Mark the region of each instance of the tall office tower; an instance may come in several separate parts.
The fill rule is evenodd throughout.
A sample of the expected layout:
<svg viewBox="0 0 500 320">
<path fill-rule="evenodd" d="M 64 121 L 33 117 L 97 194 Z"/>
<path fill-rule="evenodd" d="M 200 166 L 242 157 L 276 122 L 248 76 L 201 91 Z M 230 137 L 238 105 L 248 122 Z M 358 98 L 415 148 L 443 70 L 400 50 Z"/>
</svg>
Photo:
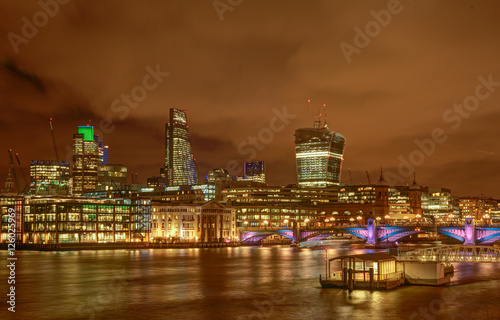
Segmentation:
<svg viewBox="0 0 500 320">
<path fill-rule="evenodd" d="M 265 168 L 265 162 L 263 161 L 254 161 L 250 162 L 245 162 L 244 167 L 244 179 L 238 179 L 240 180 L 253 181 L 262 183 L 266 183 Z"/>
<path fill-rule="evenodd" d="M 191 151 L 190 137 L 189 135 L 186 111 L 175 108 L 170 108 L 170 116 L 169 123 L 166 124 L 165 153 L 165 168 L 164 173 L 167 180 L 168 186 L 191 185 L 195 185 L 197 182 L 197 175 L 194 156 Z"/>
<path fill-rule="evenodd" d="M 340 184 L 341 172 L 345 142 L 345 138 L 341 135 L 330 130 L 325 122 L 321 128 L 321 120 L 315 119 L 313 128 L 303 128 L 295 130 L 295 142 L 296 160 L 298 180 L 299 187 L 303 188 L 310 187 L 324 187 L 337 186 Z"/>
<path fill-rule="evenodd" d="M 72 174 L 73 182 L 73 194 L 82 194 L 88 192 L 93 192 L 96 190 L 97 182 L 97 174 L 99 162 L 99 143 L 94 138 L 94 126 L 78 126 L 78 133 L 73 135 L 73 170 Z"/>
</svg>

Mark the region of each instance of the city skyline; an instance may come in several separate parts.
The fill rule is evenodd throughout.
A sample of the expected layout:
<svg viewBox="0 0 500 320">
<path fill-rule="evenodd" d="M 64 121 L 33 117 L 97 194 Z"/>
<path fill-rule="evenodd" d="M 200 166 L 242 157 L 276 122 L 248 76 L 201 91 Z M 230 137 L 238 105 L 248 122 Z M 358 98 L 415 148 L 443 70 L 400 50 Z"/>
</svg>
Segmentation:
<svg viewBox="0 0 500 320">
<path fill-rule="evenodd" d="M 415 167 L 421 184 L 450 188 L 456 195 L 500 195 L 494 188 L 498 175 L 496 110 L 500 97 L 496 84 L 500 79 L 499 65 L 495 57 L 498 4 L 435 3 L 432 12 L 417 3 L 401 2 L 400 10 L 367 45 L 349 56 L 349 63 L 340 44 L 355 45 L 356 31 L 375 19 L 372 13 L 387 9 L 387 1 L 368 4 L 266 4 L 245 2 L 224 14 L 223 22 L 211 3 L 188 6 L 182 3 L 149 4 L 153 17 L 140 13 L 132 2 L 118 8 L 112 3 L 83 5 L 75 1 L 60 7 L 60 11 L 27 42 L 19 45 L 17 54 L 7 36 L 0 43 L 3 65 L 0 72 L 3 117 L 1 131 L 7 138 L 1 146 L 19 153 L 25 172 L 31 160 L 55 160 L 47 118 L 53 117 L 57 143 L 62 158 L 67 154 L 74 128 L 91 120 L 96 127 L 107 117 L 106 128 L 115 128 L 100 139 L 111 148 L 110 162 L 124 164 L 138 174 L 141 182 L 157 174 L 162 164 L 163 125 L 168 119 L 168 108 L 175 106 L 189 111 L 191 140 L 200 178 L 213 168 L 225 168 L 232 159 L 241 165 L 252 155 L 240 153 L 237 147 L 270 126 L 271 120 L 286 107 L 291 117 L 256 154 L 256 159 L 267 161 L 267 182 L 276 185 L 296 183 L 293 135 L 294 129 L 310 126 L 312 119 L 306 101 L 311 98 L 313 108 L 325 103 L 330 129 L 343 134 L 347 141 L 341 183 L 349 183 L 348 167 L 352 172 L 353 182 L 366 184 L 365 169 L 374 181 L 380 166 L 387 172 L 398 173 L 398 166 L 420 147 L 414 141 L 429 141 L 435 129 L 442 128 L 447 139 L 428 148 L 423 164 Z M 22 34 L 23 16 L 30 18 L 41 8 L 35 3 L 29 4 L 2 4 L 12 14 L 0 23 L 1 31 Z M 121 100 L 122 94 L 131 96 L 135 87 L 144 85 L 147 97 L 132 108 Z M 476 111 L 455 111 L 454 104 L 462 105 L 478 92 L 480 104 Z M 287 15 L 280 17 L 271 34 L 268 27 L 253 23 L 255 16 L 269 24 L 282 8 L 287 8 Z M 4 182 L 9 169 L 6 154 L 0 165 L 0 180 Z M 69 48 L 64 42 L 72 36 L 79 36 L 79 44 Z M 119 9 L 118 19 L 110 21 L 104 12 Z M 411 183 L 412 175 L 404 175 L 402 184 Z M 109 37 L 115 37 L 111 46 L 102 44 Z M 109 32 L 104 34 L 91 30 L 106 27 Z M 429 25 L 415 24 L 425 16 Z M 170 21 L 160 23 L 162 16 L 173 17 Z M 455 27 L 460 26 L 460 38 Z"/>
</svg>

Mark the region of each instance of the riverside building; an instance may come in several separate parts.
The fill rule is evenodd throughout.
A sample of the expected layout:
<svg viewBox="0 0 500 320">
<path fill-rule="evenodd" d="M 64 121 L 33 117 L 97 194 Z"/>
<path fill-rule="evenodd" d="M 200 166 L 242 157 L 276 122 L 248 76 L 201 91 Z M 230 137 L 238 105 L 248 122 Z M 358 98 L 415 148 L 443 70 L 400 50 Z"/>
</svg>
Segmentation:
<svg viewBox="0 0 500 320">
<path fill-rule="evenodd" d="M 226 206 L 214 200 L 204 203 L 174 203 L 170 202 L 154 201 L 152 205 L 152 229 L 151 236 L 154 241 L 206 242 L 238 241 L 238 235 L 236 231 L 235 209 Z"/>
<path fill-rule="evenodd" d="M 9 206 L 16 209 L 17 224 L 16 236 L 17 240 L 23 243 L 41 243 L 48 244 L 71 243 L 95 243 L 118 242 L 149 241 L 150 231 L 151 201 L 147 199 L 128 198 L 103 199 L 60 197 L 38 197 L 27 196 L 23 197 L 0 197 L 1 226 L 0 231 L 0 237 L 3 243 L 8 237 L 8 217 L 7 213 Z"/>
</svg>

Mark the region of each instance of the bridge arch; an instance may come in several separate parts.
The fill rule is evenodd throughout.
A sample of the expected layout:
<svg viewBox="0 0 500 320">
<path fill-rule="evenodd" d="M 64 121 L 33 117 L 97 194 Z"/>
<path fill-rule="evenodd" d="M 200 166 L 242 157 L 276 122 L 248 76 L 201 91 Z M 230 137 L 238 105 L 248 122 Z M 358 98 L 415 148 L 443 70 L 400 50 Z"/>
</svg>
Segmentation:
<svg viewBox="0 0 500 320">
<path fill-rule="evenodd" d="M 324 240 L 324 239 L 336 234 L 338 233 L 335 231 L 319 231 L 307 235 L 299 240 L 301 242 L 309 241 Z"/>
<path fill-rule="evenodd" d="M 253 244 L 257 243 L 266 238 L 270 236 L 277 235 L 279 235 L 289 239 L 293 242 L 294 242 L 293 234 L 293 230 L 289 230 L 281 231 L 283 230 L 279 230 L 275 231 L 260 231 L 248 232 L 242 233 L 242 243 L 249 244 Z"/>
</svg>

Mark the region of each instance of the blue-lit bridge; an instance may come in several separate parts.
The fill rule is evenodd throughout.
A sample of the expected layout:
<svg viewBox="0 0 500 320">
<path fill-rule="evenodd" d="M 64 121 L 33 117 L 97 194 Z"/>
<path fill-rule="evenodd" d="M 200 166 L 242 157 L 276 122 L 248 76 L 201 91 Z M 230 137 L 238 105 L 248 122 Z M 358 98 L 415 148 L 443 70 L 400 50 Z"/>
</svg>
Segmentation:
<svg viewBox="0 0 500 320">
<path fill-rule="evenodd" d="M 422 233 L 437 232 L 460 241 L 464 245 L 470 246 L 491 244 L 500 239 L 500 227 L 489 226 L 483 227 L 476 227 L 472 219 L 466 219 L 464 226 L 438 226 L 440 227 L 419 225 L 399 226 L 383 225 L 377 226 L 374 220 L 369 219 L 366 226 L 350 227 L 352 226 L 335 226 L 326 228 L 288 229 L 245 230 L 240 232 L 240 238 L 243 244 L 258 244 L 262 240 L 273 235 L 279 235 L 289 239 L 294 243 L 322 240 L 333 236 L 338 233 L 349 234 L 353 236 L 366 241 L 366 244 L 375 245 L 382 243 L 393 243 L 406 237 L 416 234 Z"/>
</svg>

